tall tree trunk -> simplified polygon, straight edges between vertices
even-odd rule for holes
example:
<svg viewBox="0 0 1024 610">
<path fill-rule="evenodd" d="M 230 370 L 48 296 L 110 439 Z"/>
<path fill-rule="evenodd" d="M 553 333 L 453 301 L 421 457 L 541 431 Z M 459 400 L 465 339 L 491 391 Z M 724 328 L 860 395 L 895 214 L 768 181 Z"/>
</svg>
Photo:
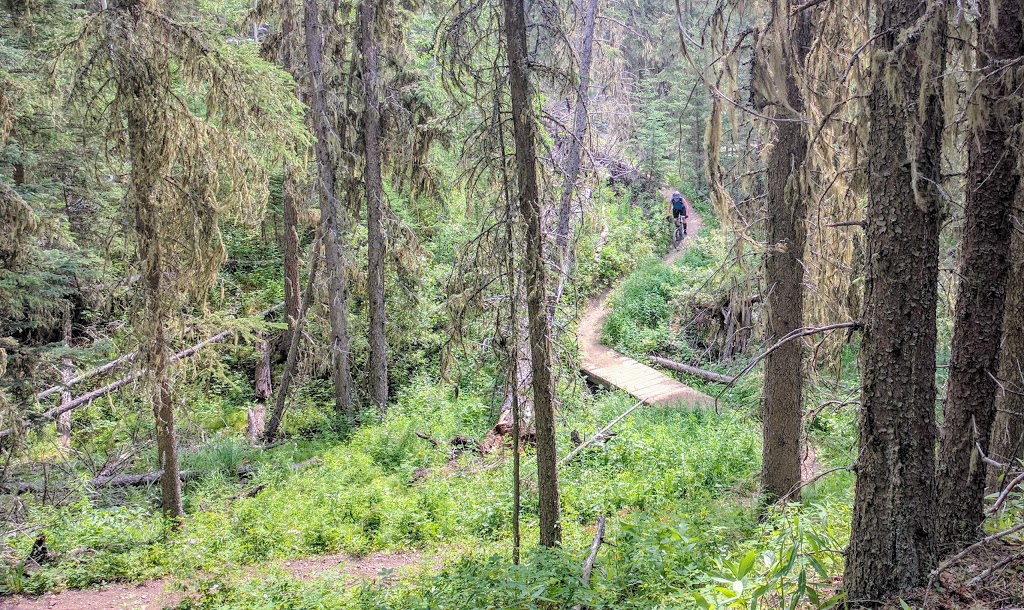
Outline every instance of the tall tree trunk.
<svg viewBox="0 0 1024 610">
<path fill-rule="evenodd" d="M 336 414 L 352 421 L 354 417 L 347 322 L 347 299 L 345 283 L 345 272 L 340 251 L 339 234 L 339 220 L 340 208 L 336 194 L 336 160 L 329 147 L 331 130 L 323 89 L 323 55 L 324 43 L 318 8 L 317 0 L 304 0 L 305 14 L 305 45 L 310 78 L 310 109 L 316 142 L 314 146 L 322 205 L 321 211 L 324 231 L 325 264 L 330 274 L 329 291 L 329 314 L 331 325 L 331 359 Z"/>
<path fill-rule="evenodd" d="M 163 253 L 158 227 L 156 203 L 150 200 L 152 189 L 142 187 L 141 181 L 133 181 L 131 189 L 135 191 L 136 230 L 139 237 L 139 250 L 142 263 L 145 308 L 143 325 L 145 336 L 142 364 L 148 369 L 147 378 L 154 416 L 159 465 L 163 474 L 160 479 L 162 508 L 166 516 L 177 520 L 183 516 L 173 403 L 169 375 L 170 359 L 166 326 L 169 316 L 164 284 Z M 129 117 L 129 133 L 146 134 L 147 139 L 156 131 L 131 129 L 133 121 Z M 133 171 L 137 157 L 133 155 Z"/>
<path fill-rule="evenodd" d="M 149 177 L 132 181 L 130 198 L 135 198 L 136 228 L 139 238 L 139 251 L 142 262 L 142 277 L 144 289 L 144 315 L 143 325 L 145 338 L 142 362 L 147 370 L 147 378 L 154 416 L 159 465 L 161 472 L 161 497 L 163 513 L 173 519 L 180 519 L 183 515 L 177 451 L 174 412 L 169 375 L 170 359 L 166 326 L 169 316 L 164 284 L 163 253 L 158 226 L 156 203 L 151 201 L 152 185 L 142 186 Z M 158 131 L 133 129 L 133 119 L 129 117 L 129 134 L 146 134 L 146 139 Z M 133 155 L 133 171 L 140 156 Z"/>
<path fill-rule="evenodd" d="M 540 545 L 551 547 L 560 543 L 559 502 L 555 435 L 554 390 L 551 366 L 550 327 L 545 306 L 546 291 L 540 204 L 537 172 L 535 125 L 530 91 L 525 10 L 523 0 L 503 0 L 506 45 L 509 65 L 509 77 L 520 211 L 525 223 L 525 276 L 535 419 L 537 431 L 537 454 L 540 536 Z"/>
<path fill-rule="evenodd" d="M 803 326 L 804 278 L 803 260 L 806 238 L 807 186 L 804 165 L 807 153 L 807 129 L 800 120 L 804 105 L 795 74 L 802 70 L 811 40 L 810 10 L 803 10 L 791 19 L 789 1 L 774 0 L 772 4 L 772 24 L 761 43 L 765 48 L 765 57 L 777 56 L 786 75 L 786 92 L 778 92 L 784 99 L 771 101 L 775 116 L 786 120 L 775 124 L 777 132 L 767 163 L 768 248 L 765 262 L 767 287 L 767 321 L 766 344 L 773 345 L 794 330 Z M 798 498 L 801 475 L 800 439 L 802 435 L 803 342 L 790 341 L 766 357 L 762 412 L 763 434 L 761 484 L 765 500 L 772 501 L 789 494 L 791 498 Z M 756 74 L 765 75 L 768 66 L 761 65 Z M 771 90 L 766 79 L 762 84 L 763 90 Z"/>
<path fill-rule="evenodd" d="M 583 5 L 584 0 L 580 0 L 579 6 L 583 13 L 583 26 L 579 42 L 579 81 L 573 119 L 573 124 L 563 169 L 564 179 L 558 210 L 555 251 L 555 266 L 559 273 L 557 288 L 550 307 L 550 317 L 554 318 L 554 310 L 560 300 L 572 263 L 568 242 L 572 205 L 581 166 L 583 144 L 586 134 L 588 119 L 588 102 L 591 77 L 591 67 L 593 55 L 593 43 L 597 12 L 597 0 L 586 0 L 586 6 Z"/>
<path fill-rule="evenodd" d="M 941 551 L 952 551 L 977 539 L 982 532 L 986 469 L 978 450 L 989 452 L 989 437 L 995 414 L 995 400 L 998 386 L 993 374 L 998 368 L 1011 235 L 1009 215 L 1018 193 L 1020 176 L 1011 140 L 1021 118 L 1017 98 L 1022 81 L 1017 70 L 1005 68 L 1006 63 L 1024 57 L 1024 43 L 1020 0 L 996 0 L 979 4 L 978 67 L 980 80 L 970 103 L 972 120 L 967 181 L 966 214 L 946 403 L 940 443 L 937 483 L 939 513 L 937 535 Z"/>
<path fill-rule="evenodd" d="M 163 110 L 168 102 L 165 98 L 169 80 L 169 68 L 165 57 L 133 57 L 129 67 L 118 75 L 119 86 L 134 102 L 125 109 L 130 169 L 127 203 L 134 212 L 143 291 L 142 339 L 141 362 L 145 368 L 154 417 L 159 464 L 161 472 L 161 502 L 163 513 L 177 524 L 183 515 L 173 404 L 169 374 L 170 364 L 169 340 L 166 330 L 174 295 L 165 275 L 168 271 L 161 228 L 162 206 L 159 195 L 161 176 L 165 175 L 171 162 L 167 149 L 168 125 Z M 132 40 L 125 40 L 126 48 L 117 51 L 128 54 L 140 54 Z"/>
<path fill-rule="evenodd" d="M 1024 190 L 1018 184 L 1017 203 L 1015 207 L 1011 240 L 1011 259 L 1006 298 L 998 377 L 1003 386 L 996 394 L 996 411 L 991 435 L 990 454 L 995 460 L 1007 464 L 1008 468 L 990 467 L 988 486 L 990 490 L 998 489 L 1002 478 L 1010 468 L 1019 467 L 1020 461 L 1024 456 L 1024 314 L 1024 222 Z"/>
<path fill-rule="evenodd" d="M 270 442 L 276 437 L 286 408 L 288 394 L 295 375 L 298 359 L 298 350 L 304 321 L 311 303 L 321 257 L 320 252 L 321 238 L 323 234 L 323 221 L 321 231 L 310 247 L 307 283 L 301 299 L 300 306 L 288 349 L 285 363 L 270 419 L 266 423 L 262 436 L 265 441 Z"/>
<path fill-rule="evenodd" d="M 300 248 L 298 230 L 298 207 L 295 195 L 297 186 L 295 178 L 296 168 L 286 160 L 283 164 L 282 197 L 282 241 L 285 296 L 284 301 L 285 320 L 288 326 L 281 338 L 278 348 L 281 354 L 286 357 L 300 308 Z M 285 0 L 281 5 L 281 32 L 278 50 L 278 58 L 282 65 L 292 76 L 296 82 L 301 82 L 300 62 L 296 56 L 295 28 L 297 4 L 294 0 Z M 302 87 L 297 86 L 296 95 L 303 100 Z"/>
<path fill-rule="evenodd" d="M 362 88 L 364 105 L 363 122 L 363 137 L 365 148 L 365 188 L 368 218 L 368 275 L 369 319 L 369 359 L 370 399 L 382 413 L 386 410 L 388 393 L 388 376 L 387 347 L 385 327 L 385 298 L 384 269 L 386 242 L 383 229 L 384 211 L 381 168 L 380 129 L 380 83 L 377 48 L 374 30 L 374 0 L 362 0 L 359 13 L 359 47 L 363 59 Z"/>
<path fill-rule="evenodd" d="M 284 281 L 285 294 L 284 303 L 285 318 L 288 326 L 279 344 L 281 352 L 286 355 L 300 307 L 300 275 L 299 271 L 300 261 L 298 226 L 298 207 L 294 195 L 294 169 L 290 163 L 285 162 L 283 174 L 282 199 L 283 212 L 282 217 L 282 229 Z"/>
<path fill-rule="evenodd" d="M 943 72 L 944 8 L 925 18 L 927 5 L 903 0 L 876 0 L 876 36 L 872 58 L 871 123 L 868 143 L 869 195 L 866 223 L 866 283 L 863 338 L 861 347 L 862 401 L 851 538 L 844 577 L 849 604 L 870 605 L 887 596 L 924 583 L 936 559 L 933 533 L 935 454 L 935 369 L 938 242 L 941 198 L 938 189 L 942 116 L 939 75 Z M 917 27 L 924 28 L 910 36 L 903 29 Z"/>
</svg>

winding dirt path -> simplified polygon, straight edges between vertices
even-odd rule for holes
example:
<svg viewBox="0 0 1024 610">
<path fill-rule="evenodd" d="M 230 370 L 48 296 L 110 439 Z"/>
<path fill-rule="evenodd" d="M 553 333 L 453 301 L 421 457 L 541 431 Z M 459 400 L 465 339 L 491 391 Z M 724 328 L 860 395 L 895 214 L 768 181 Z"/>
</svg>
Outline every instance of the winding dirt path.
<svg viewBox="0 0 1024 610">
<path fill-rule="evenodd" d="M 712 398 L 653 368 L 621 354 L 610 348 L 601 344 L 600 339 L 604 321 L 609 312 L 605 304 L 610 289 L 591 299 L 581 318 L 577 331 L 577 336 L 583 372 L 593 381 L 603 386 L 620 389 L 648 404 L 659 405 L 677 405 L 695 407 L 713 405 Z M 669 252 L 663 259 L 668 265 L 673 263 L 693 244 L 689 236 L 681 243 L 679 248 Z M 688 235 L 698 235 L 703 223 L 699 214 L 691 208 L 688 221 Z"/>
</svg>

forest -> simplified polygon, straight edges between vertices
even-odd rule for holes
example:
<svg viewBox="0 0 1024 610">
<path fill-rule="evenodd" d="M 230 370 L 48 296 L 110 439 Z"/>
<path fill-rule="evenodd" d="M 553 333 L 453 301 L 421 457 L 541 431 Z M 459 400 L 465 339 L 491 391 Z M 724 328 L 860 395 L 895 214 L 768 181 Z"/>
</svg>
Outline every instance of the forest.
<svg viewBox="0 0 1024 610">
<path fill-rule="evenodd" d="M 1024 595 L 1024 1 L 998 0 L 1 0 L 0 5 L 0 609 L 346 610 L 1021 609 Z"/>
</svg>

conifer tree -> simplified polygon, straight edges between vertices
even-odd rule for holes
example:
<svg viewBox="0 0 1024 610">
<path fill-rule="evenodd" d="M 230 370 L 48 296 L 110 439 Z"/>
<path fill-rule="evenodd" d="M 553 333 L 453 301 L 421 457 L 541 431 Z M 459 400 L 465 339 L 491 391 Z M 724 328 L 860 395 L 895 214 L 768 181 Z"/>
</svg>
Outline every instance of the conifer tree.
<svg viewBox="0 0 1024 610">
<path fill-rule="evenodd" d="M 766 344 L 772 345 L 803 325 L 805 225 L 809 195 L 805 164 L 808 144 L 801 93 L 797 83 L 811 40 L 811 12 L 803 9 L 791 17 L 792 6 L 784 0 L 774 0 L 770 22 L 759 43 L 759 55 L 755 65 L 755 92 L 775 120 L 773 143 L 768 157 L 766 190 L 768 238 L 765 260 L 767 291 L 767 323 Z M 763 443 L 762 492 L 769 501 L 785 496 L 797 497 L 801 478 L 801 450 L 803 395 L 803 345 L 795 339 L 769 354 L 766 359 L 762 415 Z"/>
<path fill-rule="evenodd" d="M 851 539 L 843 578 L 849 604 L 870 606 L 887 596 L 924 583 L 935 562 L 934 527 L 936 318 L 939 229 L 942 207 L 938 185 L 942 117 L 940 76 L 943 72 L 945 11 L 940 6 L 895 0 L 877 0 L 870 100 L 869 193 L 866 221 L 866 274 L 864 332 L 861 348 L 862 398 Z"/>
<path fill-rule="evenodd" d="M 990 434 L 996 413 L 996 398 L 1000 383 L 1012 383 L 1019 374 L 1012 370 L 1001 370 L 999 357 L 1013 226 L 1009 212 L 1021 196 L 1018 138 L 1013 135 L 1021 120 L 1020 88 L 1024 82 L 1018 70 L 1004 68 L 1009 63 L 1024 57 L 1024 28 L 1020 0 L 1000 0 L 979 4 L 977 65 L 979 76 L 968 100 L 970 127 L 964 231 L 946 403 L 941 435 L 937 476 L 939 517 L 937 535 L 941 550 L 953 550 L 976 540 L 982 533 L 986 470 L 981 452 L 990 453 Z M 1013 351 L 1013 326 L 1022 311 L 1006 310 L 1009 350 Z M 992 373 L 998 370 L 1010 377 L 999 380 Z"/>
<path fill-rule="evenodd" d="M 536 128 L 533 109 L 527 48 L 527 30 L 524 4 L 519 0 L 503 0 L 504 32 L 508 60 L 516 165 L 516 181 L 520 211 L 525 223 L 525 245 L 526 257 L 524 269 L 528 315 L 528 333 L 531 351 L 532 385 L 537 438 L 537 457 L 540 529 L 540 544 L 549 547 L 559 544 L 561 536 L 555 434 L 554 391 L 551 362 L 550 324 L 545 307 L 546 284 L 543 251 L 544 236 L 541 230 L 541 204 L 538 184 L 536 150 Z"/>
<path fill-rule="evenodd" d="M 359 5 L 358 28 L 358 44 L 362 58 L 362 87 L 363 109 L 362 136 L 364 147 L 365 169 L 364 173 L 368 231 L 368 246 L 369 355 L 370 400 L 382 413 L 386 408 L 388 393 L 388 381 L 384 271 L 386 240 L 384 233 L 384 203 L 383 198 L 381 146 L 380 80 L 377 43 L 375 28 L 375 0 L 362 0 Z"/>
<path fill-rule="evenodd" d="M 296 122 L 297 107 L 288 90 L 285 77 L 268 65 L 232 49 L 216 47 L 198 28 L 179 22 L 153 0 L 127 0 L 86 18 L 79 38 L 84 50 L 70 100 L 82 108 L 84 124 L 104 126 L 114 152 L 129 163 L 126 203 L 133 214 L 144 304 L 139 325 L 141 362 L 145 367 L 156 429 L 163 512 L 177 521 L 182 513 L 168 329 L 187 295 L 202 296 L 225 257 L 218 224 L 228 212 L 240 218 L 257 216 L 267 198 L 265 163 L 282 151 L 281 139 L 306 137 Z M 265 135 L 259 151 L 267 156 L 255 156 L 246 142 L 252 132 Z M 205 109 L 202 115 L 193 112 L 190 99 L 202 99 Z"/>
<path fill-rule="evenodd" d="M 338 141 L 331 122 L 325 97 L 324 50 L 324 33 L 320 18 L 318 0 L 304 0 L 304 43 L 309 74 L 309 95 L 312 130 L 317 139 L 314 146 L 323 230 L 325 265 L 329 274 L 329 311 L 331 331 L 330 349 L 336 414 L 351 421 L 355 415 L 353 406 L 346 278 L 346 273 L 341 250 L 341 221 L 344 213 L 337 196 L 337 158 L 331 146 Z"/>
</svg>

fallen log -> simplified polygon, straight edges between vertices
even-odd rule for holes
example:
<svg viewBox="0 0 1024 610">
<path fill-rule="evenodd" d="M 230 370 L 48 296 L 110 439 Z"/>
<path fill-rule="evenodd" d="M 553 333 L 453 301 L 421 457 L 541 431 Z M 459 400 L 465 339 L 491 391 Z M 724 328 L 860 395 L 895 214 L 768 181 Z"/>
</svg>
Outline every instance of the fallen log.
<svg viewBox="0 0 1024 610">
<path fill-rule="evenodd" d="M 120 366 L 134 361 L 139 356 L 139 351 L 136 350 L 76 376 L 70 379 L 35 393 L 33 397 L 36 401 L 41 401 L 52 395 L 69 389 L 73 386 L 81 382 L 96 376 L 100 375 Z M 282 307 L 284 302 L 263 311 L 259 315 L 264 316 Z M 185 332 L 189 332 L 194 328 L 191 326 L 185 328 Z"/>
<path fill-rule="evenodd" d="M 148 373 L 145 368 L 132 373 L 113 382 L 46 411 L 41 414 L 28 414 L 21 426 L 40 425 L 56 418 L 60 415 L 87 404 L 143 377 Z M 170 359 L 171 363 L 190 357 L 208 346 L 223 341 L 235 333 L 232 329 L 217 334 L 173 355 Z M 257 316 L 262 317 L 282 307 L 284 303 L 280 303 L 261 312 Z M 0 429 L 0 438 L 12 435 L 16 428 Z"/>
<path fill-rule="evenodd" d="M 163 473 L 163 469 L 153 472 L 134 474 L 126 474 L 95 477 L 89 481 L 90 486 L 95 487 L 120 488 L 144 486 L 158 483 Z M 38 493 L 43 489 L 40 485 L 33 483 L 0 484 L 0 492 L 12 494 Z M 198 479 L 217 471 L 191 469 L 180 471 L 179 477 L 182 482 L 186 482 Z M 239 478 L 247 478 L 259 471 L 259 467 L 252 465 L 242 465 L 237 468 L 236 473 Z M 301 470 L 320 463 L 320 458 L 316 457 L 291 465 L 291 470 Z"/>
<path fill-rule="evenodd" d="M 427 441 L 435 447 L 446 445 L 450 446 L 449 462 L 455 462 L 462 453 L 469 452 L 476 455 L 483 455 L 483 449 L 480 442 L 467 436 L 459 434 L 454 437 L 447 443 L 420 431 L 414 431 L 415 436 Z"/>
<path fill-rule="evenodd" d="M 133 361 L 138 355 L 139 351 L 134 351 L 98 367 L 72 378 L 64 382 L 41 391 L 34 395 L 35 401 L 41 401 L 49 396 L 67 389 L 76 384 L 93 377 L 104 373 L 119 366 Z"/>
<path fill-rule="evenodd" d="M 604 539 L 606 519 L 603 514 L 598 517 L 596 532 L 587 558 L 584 564 L 582 572 L 582 579 L 584 583 L 589 584 L 595 562 L 601 545 Z"/>
<path fill-rule="evenodd" d="M 651 362 L 658 365 L 671 370 L 695 376 L 712 382 L 728 384 L 735 380 L 732 376 L 710 371 L 652 355 L 648 357 Z"/>
<path fill-rule="evenodd" d="M 636 409 L 645 403 L 641 400 L 636 403 L 604 427 L 597 432 L 587 441 L 579 445 L 557 463 L 557 468 L 561 467 L 570 461 L 587 447 L 597 441 L 609 438 L 608 432 L 616 425 Z"/>
<path fill-rule="evenodd" d="M 604 539 L 606 520 L 605 515 L 600 515 L 598 518 L 596 531 L 587 557 L 583 565 L 582 572 L 582 580 L 585 585 L 589 585 L 592 573 L 600 547 Z M 572 610 L 582 610 L 582 604 L 576 604 Z"/>
</svg>

